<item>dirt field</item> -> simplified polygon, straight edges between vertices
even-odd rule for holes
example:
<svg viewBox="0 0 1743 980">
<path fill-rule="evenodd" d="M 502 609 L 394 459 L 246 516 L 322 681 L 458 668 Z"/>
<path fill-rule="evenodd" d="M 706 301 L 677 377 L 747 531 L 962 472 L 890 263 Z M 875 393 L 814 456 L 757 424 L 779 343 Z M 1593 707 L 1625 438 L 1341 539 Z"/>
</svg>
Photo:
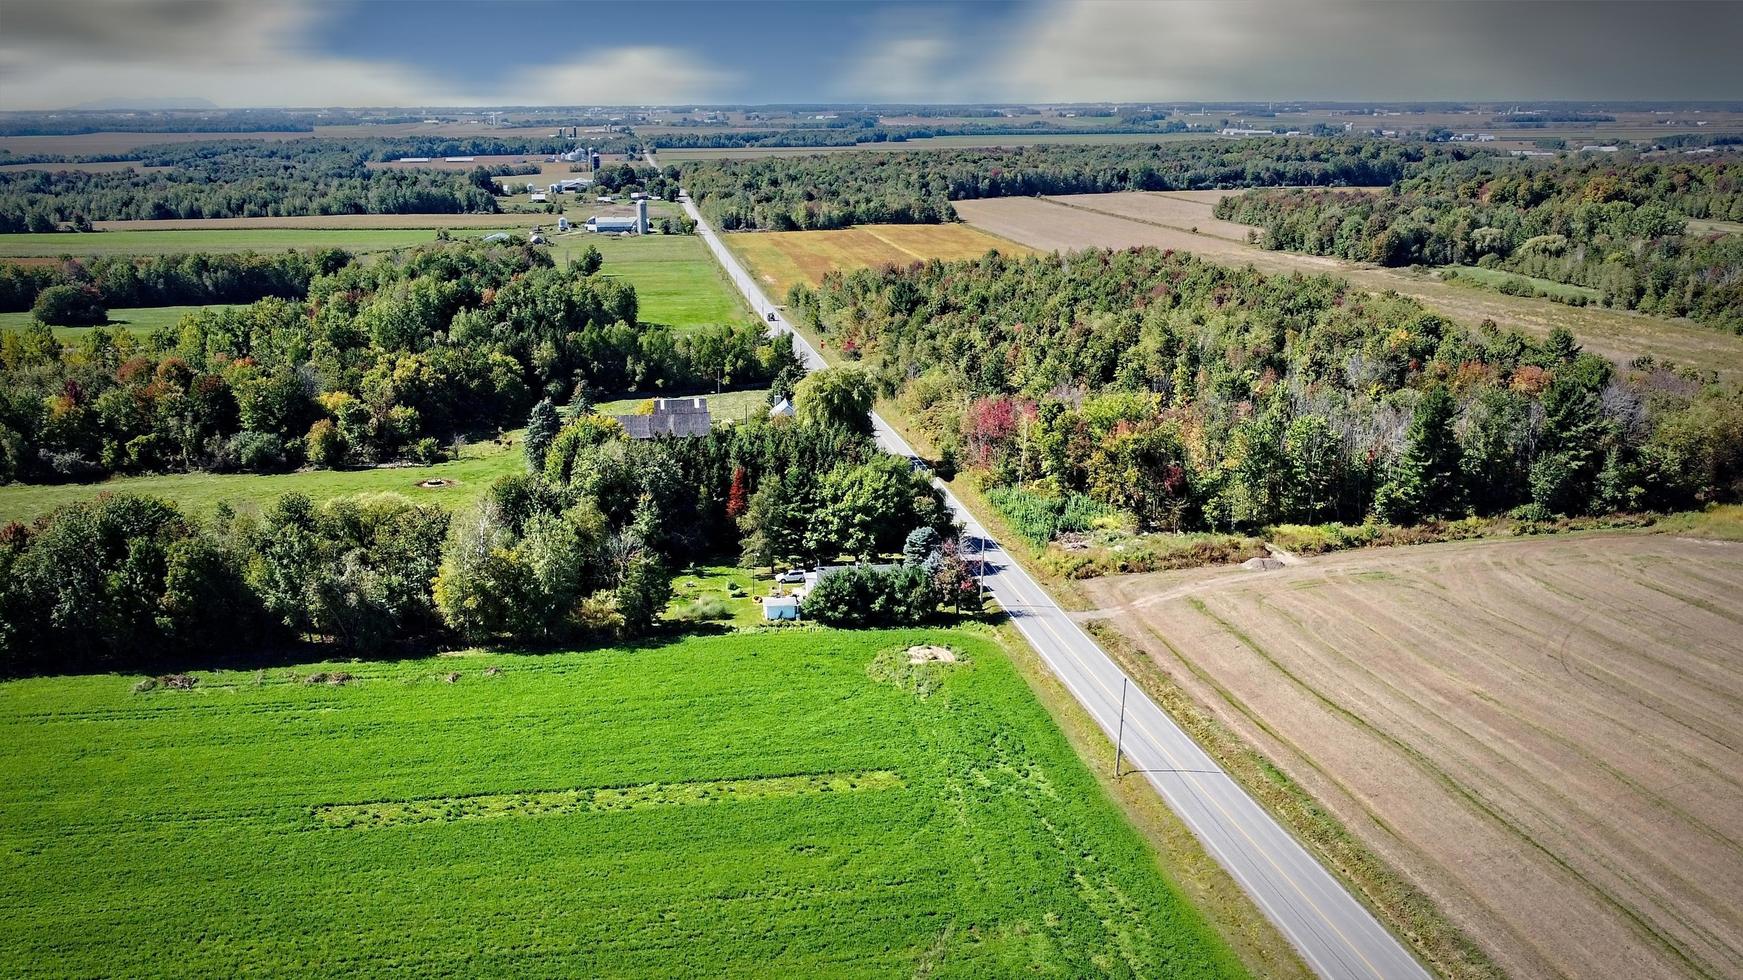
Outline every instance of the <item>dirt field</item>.
<svg viewBox="0 0 1743 980">
<path fill-rule="evenodd" d="M 1663 535 L 1606 534 L 1379 549 L 1310 559 L 1272 572 L 1214 569 L 1106 578 L 1083 584 L 1091 599 L 1173 679 L 1322 802 L 1358 838 L 1419 886 L 1512 976 L 1743 976 L 1743 705 L 1743 544 Z"/>
<path fill-rule="evenodd" d="M 1734 378 L 1743 376 L 1743 339 L 1687 321 L 1669 320 L 1595 307 L 1577 308 L 1539 298 L 1510 296 L 1490 290 L 1441 281 L 1434 276 L 1347 262 L 1334 258 L 1268 250 L 1245 243 L 1244 226 L 1215 219 L 1211 208 L 1225 191 L 1072 195 L 1053 198 L 1000 198 L 952 202 L 963 220 L 986 231 L 1046 251 L 1099 247 L 1118 248 L 1146 245 L 1190 251 L 1217 262 L 1249 264 L 1267 273 L 1337 274 L 1373 291 L 1393 290 L 1416 299 L 1448 317 L 1473 326 L 1486 319 L 1542 337 L 1556 326 L 1566 326 L 1592 351 L 1625 362 L 1643 354 L 1716 371 Z"/>
<path fill-rule="evenodd" d="M 782 300 L 793 282 L 817 284 L 828 271 L 906 264 L 936 258 L 945 260 L 975 258 L 995 249 L 1008 254 L 1028 254 L 1031 249 L 964 224 L 938 225 L 867 225 L 836 231 L 754 232 L 727 234 L 723 239 L 762 282 L 773 299 Z"/>
</svg>

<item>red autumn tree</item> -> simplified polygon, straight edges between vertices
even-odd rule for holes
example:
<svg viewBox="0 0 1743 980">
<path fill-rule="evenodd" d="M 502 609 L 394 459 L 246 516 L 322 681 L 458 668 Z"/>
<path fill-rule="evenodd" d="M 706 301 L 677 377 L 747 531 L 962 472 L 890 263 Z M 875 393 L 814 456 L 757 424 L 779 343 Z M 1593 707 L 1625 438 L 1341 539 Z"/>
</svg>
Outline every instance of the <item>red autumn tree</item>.
<svg viewBox="0 0 1743 980">
<path fill-rule="evenodd" d="M 726 509 L 727 516 L 735 521 L 744 514 L 748 507 L 748 480 L 746 471 L 743 466 L 736 466 L 732 474 Z"/>
</svg>

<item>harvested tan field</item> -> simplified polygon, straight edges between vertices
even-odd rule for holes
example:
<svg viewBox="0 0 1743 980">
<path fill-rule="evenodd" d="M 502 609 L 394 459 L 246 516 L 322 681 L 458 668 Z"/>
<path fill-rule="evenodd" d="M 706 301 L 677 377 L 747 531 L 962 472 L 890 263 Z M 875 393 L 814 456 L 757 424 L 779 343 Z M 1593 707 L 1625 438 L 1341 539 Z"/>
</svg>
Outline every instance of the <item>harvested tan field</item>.
<svg viewBox="0 0 1743 980">
<path fill-rule="evenodd" d="M 1244 245 L 1252 226 L 1216 218 L 1212 212 L 1216 199 L 1204 202 L 1188 197 L 1167 192 L 1126 192 L 1105 194 L 1058 195 L 1045 199 L 1067 206 L 1170 227 L 1206 236 L 1221 238 Z M 1223 192 L 1210 192 L 1219 196 Z"/>
<path fill-rule="evenodd" d="M 1743 676 L 1743 543 L 1636 533 L 1466 542 L 1343 553 L 1260 573 L 1226 568 L 1115 577 L 1083 583 L 1089 597 L 1181 687 L 1320 801 L 1352 834 L 1423 891 L 1508 974 L 1526 977 L 1743 976 Z"/>
<path fill-rule="evenodd" d="M 1057 198 L 1000 198 L 952 202 L 962 219 L 976 227 L 1045 251 L 1098 247 L 1119 248 L 1145 245 L 1189 251 L 1216 262 L 1252 266 L 1267 273 L 1337 274 L 1372 292 L 1391 290 L 1414 298 L 1447 317 L 1474 327 L 1485 319 L 1543 337 L 1557 326 L 1565 326 L 1591 351 L 1624 363 L 1644 354 L 1743 378 L 1743 338 L 1683 320 L 1669 320 L 1593 306 L 1577 308 L 1535 297 L 1511 296 L 1490 290 L 1446 282 L 1430 275 L 1348 262 L 1330 257 L 1267 250 L 1226 235 L 1233 222 L 1219 222 L 1212 212 L 1215 200 L 1234 191 L 1074 195 Z M 1170 216 L 1167 222 L 1132 213 L 1147 208 Z M 1164 197 L 1168 204 L 1134 204 L 1129 198 Z M 1186 220 L 1193 212 L 1195 207 L 1200 219 Z M 1189 231 L 1196 223 L 1202 233 Z"/>
<path fill-rule="evenodd" d="M 842 230 L 820 231 L 731 233 L 723 239 L 777 300 L 783 300 L 789 287 L 798 281 L 816 286 L 827 272 L 894 265 L 902 266 L 935 258 L 943 260 L 977 258 L 994 249 L 1009 255 L 1027 255 L 1032 251 L 1027 247 L 960 223 L 936 225 L 864 225 Z"/>
<path fill-rule="evenodd" d="M 401 229 L 486 228 L 512 229 L 555 220 L 553 215 L 500 213 L 496 214 L 365 214 L 187 219 L 97 221 L 92 224 L 98 231 L 156 231 L 195 230 L 210 231 L 275 228 L 312 229 Z"/>
</svg>

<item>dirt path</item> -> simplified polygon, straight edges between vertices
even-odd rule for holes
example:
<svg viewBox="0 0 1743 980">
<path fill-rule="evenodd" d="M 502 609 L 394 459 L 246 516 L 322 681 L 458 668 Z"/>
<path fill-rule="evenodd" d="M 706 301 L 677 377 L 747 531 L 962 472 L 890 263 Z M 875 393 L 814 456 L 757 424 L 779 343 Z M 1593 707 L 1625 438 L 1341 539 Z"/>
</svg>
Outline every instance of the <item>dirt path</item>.
<svg viewBox="0 0 1743 980">
<path fill-rule="evenodd" d="M 1716 371 L 1731 377 L 1743 377 L 1743 338 L 1685 321 L 1674 321 L 1597 307 L 1576 308 L 1534 297 L 1516 297 L 1399 270 L 1346 262 L 1335 258 L 1266 250 L 1246 243 L 1245 226 L 1214 217 L 1215 192 L 1131 192 L 1046 198 L 1001 198 L 952 202 L 963 219 L 976 227 L 1042 250 L 1148 245 L 1190 251 L 1214 261 L 1251 265 L 1267 273 L 1336 274 L 1372 291 L 1392 290 L 1415 299 L 1457 321 L 1473 326 L 1485 319 L 1541 337 L 1557 326 L 1568 327 L 1588 349 L 1623 363 L 1643 354 Z"/>
<path fill-rule="evenodd" d="M 1737 976 L 1743 970 L 1743 729 L 1743 545 L 1657 535 L 1601 535 L 1459 543 L 1344 553 L 1268 572 L 1210 569 L 1090 580 L 1083 589 L 1107 616 L 1209 709 L 1310 791 L 1357 837 L 1409 877 L 1511 974 L 1522 976 Z"/>
</svg>

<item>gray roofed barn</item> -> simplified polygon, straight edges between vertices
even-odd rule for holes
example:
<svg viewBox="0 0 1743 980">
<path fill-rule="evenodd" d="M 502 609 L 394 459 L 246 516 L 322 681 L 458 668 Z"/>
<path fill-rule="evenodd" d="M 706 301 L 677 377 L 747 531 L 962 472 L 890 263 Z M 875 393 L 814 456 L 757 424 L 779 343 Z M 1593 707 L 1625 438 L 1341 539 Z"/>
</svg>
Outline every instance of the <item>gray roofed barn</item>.
<svg viewBox="0 0 1743 980">
<path fill-rule="evenodd" d="M 706 400 L 703 396 L 692 398 L 656 399 L 653 413 L 646 415 L 619 415 L 615 417 L 630 438 L 643 439 L 666 437 L 704 437 L 711 429 L 711 418 Z"/>
</svg>

